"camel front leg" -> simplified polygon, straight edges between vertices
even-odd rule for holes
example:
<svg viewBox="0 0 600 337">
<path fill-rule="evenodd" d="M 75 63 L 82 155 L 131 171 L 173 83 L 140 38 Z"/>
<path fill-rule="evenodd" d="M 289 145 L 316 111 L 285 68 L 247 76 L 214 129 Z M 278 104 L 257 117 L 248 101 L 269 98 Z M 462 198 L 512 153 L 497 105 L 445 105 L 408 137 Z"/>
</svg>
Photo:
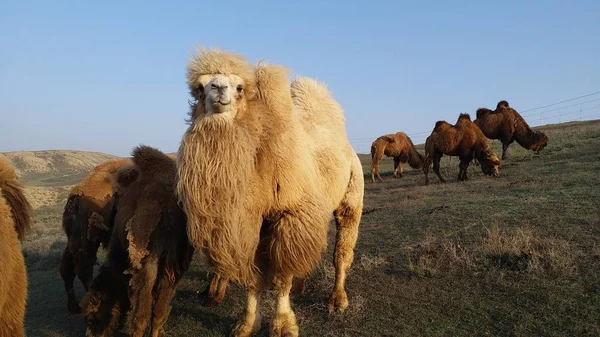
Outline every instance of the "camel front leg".
<svg viewBox="0 0 600 337">
<path fill-rule="evenodd" d="M 213 298 L 214 303 L 218 304 L 222 302 L 225 296 L 229 280 L 226 278 L 220 277 L 219 279 L 219 283 L 216 294 Z"/>
<path fill-rule="evenodd" d="M 401 176 L 402 174 L 398 172 L 399 166 L 401 169 L 401 164 L 400 159 L 396 157 L 396 158 L 392 159 L 394 160 L 394 164 L 393 175 L 397 179 L 399 174 L 401 178 Z"/>
<path fill-rule="evenodd" d="M 445 183 L 445 181 L 441 175 L 440 172 L 440 163 L 442 156 L 442 154 L 440 153 L 436 153 L 434 157 L 433 164 L 433 170 L 439 178 L 441 183 Z"/>
<path fill-rule="evenodd" d="M 81 269 L 77 276 L 81 282 L 84 287 L 84 288 L 88 293 L 90 287 L 93 280 L 93 270 L 94 264 L 92 263 L 81 267 Z"/>
<path fill-rule="evenodd" d="M 274 285 L 277 295 L 277 306 L 275 316 L 272 322 L 270 333 L 270 337 L 295 337 L 299 336 L 299 330 L 294 313 L 291 307 L 290 294 L 294 277 L 290 275 L 288 276 L 275 276 L 273 280 Z"/>
<path fill-rule="evenodd" d="M 67 308 L 70 313 L 80 313 L 81 309 L 78 302 L 75 294 L 74 285 L 74 281 L 76 276 L 75 269 L 75 265 L 73 257 L 71 253 L 68 248 L 65 248 L 59 267 L 59 271 L 62 278 L 64 282 L 64 287 L 67 293 Z"/>
<path fill-rule="evenodd" d="M 217 273 L 215 273 L 212 278 L 210 283 L 203 295 L 207 295 L 206 296 L 208 300 L 208 305 L 217 305 L 221 303 L 225 295 L 228 284 L 228 279 L 222 277 Z"/>
<path fill-rule="evenodd" d="M 503 143 L 502 146 L 502 160 L 505 160 L 507 157 L 507 152 L 509 144 L 505 143 Z"/>
<path fill-rule="evenodd" d="M 459 164 L 459 173 L 458 180 L 461 181 L 467 180 L 467 171 L 470 161 L 465 161 L 461 160 Z"/>
<path fill-rule="evenodd" d="M 168 318 L 171 308 L 171 302 L 176 292 L 175 285 L 165 276 L 159 281 L 156 293 L 156 301 L 153 308 L 153 315 L 151 329 L 151 337 L 161 337 L 165 336 L 164 325 Z"/>
<path fill-rule="evenodd" d="M 432 160 L 431 162 L 431 160 L 428 156 L 425 160 L 423 167 L 423 171 L 425 178 L 425 185 L 427 185 L 429 184 L 428 175 Z"/>
<path fill-rule="evenodd" d="M 148 325 L 149 320 L 152 313 L 153 293 L 153 289 L 156 281 L 158 270 L 158 258 L 154 255 L 150 255 L 145 258 L 141 269 L 137 269 L 133 271 L 133 275 L 130 281 L 130 297 L 131 307 L 128 316 L 128 327 L 132 337 L 143 337 Z"/>
<path fill-rule="evenodd" d="M 256 281 L 256 285 L 247 286 L 247 299 L 245 311 L 242 316 L 238 321 L 231 334 L 234 337 L 249 337 L 255 334 L 260 329 L 261 321 L 260 312 L 258 311 L 258 307 L 262 285 Z"/>
</svg>

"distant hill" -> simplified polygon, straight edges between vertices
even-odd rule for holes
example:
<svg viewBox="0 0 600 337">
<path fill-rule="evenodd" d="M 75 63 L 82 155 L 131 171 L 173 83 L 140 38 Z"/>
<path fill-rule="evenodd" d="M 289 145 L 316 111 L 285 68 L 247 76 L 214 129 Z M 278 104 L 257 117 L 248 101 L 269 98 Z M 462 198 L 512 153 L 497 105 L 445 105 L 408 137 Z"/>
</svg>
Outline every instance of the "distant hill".
<svg viewBox="0 0 600 337">
<path fill-rule="evenodd" d="M 71 187 L 81 181 L 95 166 L 106 161 L 116 159 L 120 157 L 102 153 L 94 152 L 63 150 L 51 150 L 49 151 L 29 151 L 0 153 L 3 156 L 15 166 L 20 180 L 24 185 L 29 200 L 36 209 L 43 206 L 52 206 L 64 203 Z"/>
<path fill-rule="evenodd" d="M 90 171 L 94 167 L 100 163 L 118 158 L 117 156 L 94 152 L 63 150 L 51 150 L 47 151 L 8 152 L 0 154 L 6 157 L 17 169 L 20 176 L 27 176 L 43 174 L 70 174 Z"/>
</svg>

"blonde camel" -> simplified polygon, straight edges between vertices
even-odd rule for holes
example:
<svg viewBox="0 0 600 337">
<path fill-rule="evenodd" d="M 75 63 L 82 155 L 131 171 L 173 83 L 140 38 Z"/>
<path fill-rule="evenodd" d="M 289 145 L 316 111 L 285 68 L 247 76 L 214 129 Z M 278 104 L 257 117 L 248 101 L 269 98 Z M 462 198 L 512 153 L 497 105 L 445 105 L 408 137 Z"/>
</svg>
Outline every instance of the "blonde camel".
<svg viewBox="0 0 600 337">
<path fill-rule="evenodd" d="M 346 309 L 348 305 L 345 283 L 347 273 L 351 265 L 363 206 L 364 180 L 361 164 L 346 135 L 343 110 L 324 86 L 309 78 L 298 77 L 290 85 L 287 68 L 275 65 L 252 65 L 240 55 L 214 50 L 201 50 L 188 64 L 188 82 L 191 94 L 197 100 L 190 112 L 190 125 L 183 137 L 178 156 L 178 178 L 177 191 L 189 220 L 188 234 L 193 244 L 207 254 L 217 273 L 227 279 L 243 284 L 247 290 L 246 308 L 232 334 L 236 336 L 252 336 L 260 327 L 259 301 L 263 290 L 271 284 L 277 295 L 277 309 L 270 328 L 270 336 L 299 336 L 299 330 L 289 297 L 293 277 L 302 278 L 309 274 L 319 262 L 326 247 L 329 224 L 333 217 L 338 225 L 334 259 L 336 278 L 334 288 L 329 300 L 329 312 Z"/>
</svg>

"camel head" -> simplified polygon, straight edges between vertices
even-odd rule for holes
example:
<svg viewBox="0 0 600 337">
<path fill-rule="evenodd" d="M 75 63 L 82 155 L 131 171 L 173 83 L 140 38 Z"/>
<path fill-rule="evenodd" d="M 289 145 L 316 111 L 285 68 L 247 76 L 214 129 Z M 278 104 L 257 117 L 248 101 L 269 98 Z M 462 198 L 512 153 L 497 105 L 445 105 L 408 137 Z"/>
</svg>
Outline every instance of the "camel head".
<svg viewBox="0 0 600 337">
<path fill-rule="evenodd" d="M 534 137 L 536 138 L 536 142 L 532 145 L 531 150 L 532 150 L 537 154 L 547 146 L 549 139 L 547 135 L 541 132 L 536 132 Z"/>
<path fill-rule="evenodd" d="M 82 301 L 81 305 L 86 326 L 86 337 L 105 337 L 112 336 L 114 331 L 119 327 L 122 319 L 121 314 L 127 310 L 129 304 L 127 298 L 127 285 L 119 280 L 107 267 L 101 267 L 101 271 L 91 284 L 90 289 Z"/>
<path fill-rule="evenodd" d="M 494 153 L 490 150 L 483 152 L 480 159 L 478 158 L 481 165 L 481 169 L 484 174 L 495 177 L 499 177 L 499 173 L 500 159 L 497 154 Z"/>
<path fill-rule="evenodd" d="M 240 55 L 216 50 L 206 50 L 200 49 L 197 55 L 188 63 L 187 72 L 187 77 L 190 93 L 196 101 L 192 105 L 191 120 L 198 118 L 217 118 L 231 120 L 238 118 L 247 110 L 249 100 L 254 98 L 256 81 L 253 66 Z"/>
</svg>

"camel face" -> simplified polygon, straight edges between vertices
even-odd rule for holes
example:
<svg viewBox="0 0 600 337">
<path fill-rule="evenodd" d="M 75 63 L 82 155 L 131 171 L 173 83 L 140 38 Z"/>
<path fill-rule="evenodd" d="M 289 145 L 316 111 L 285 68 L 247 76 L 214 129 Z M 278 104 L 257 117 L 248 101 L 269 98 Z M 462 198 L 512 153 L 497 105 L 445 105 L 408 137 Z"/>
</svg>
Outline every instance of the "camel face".
<svg viewBox="0 0 600 337">
<path fill-rule="evenodd" d="M 533 146 L 532 149 L 533 150 L 538 154 L 547 146 L 548 142 L 548 138 L 544 133 L 541 140 L 541 141 Z"/>
<path fill-rule="evenodd" d="M 236 117 L 238 111 L 244 101 L 244 85 L 243 81 L 239 76 L 233 75 L 226 76 L 221 74 L 205 75 L 200 77 L 200 83 L 198 90 L 204 98 L 204 108 L 206 112 L 206 116 L 214 115 L 218 114 L 232 119 Z"/>
<path fill-rule="evenodd" d="M 498 156 L 494 153 L 490 153 L 481 164 L 481 167 L 483 174 L 495 177 L 499 177 L 499 172 L 500 160 Z"/>
</svg>

